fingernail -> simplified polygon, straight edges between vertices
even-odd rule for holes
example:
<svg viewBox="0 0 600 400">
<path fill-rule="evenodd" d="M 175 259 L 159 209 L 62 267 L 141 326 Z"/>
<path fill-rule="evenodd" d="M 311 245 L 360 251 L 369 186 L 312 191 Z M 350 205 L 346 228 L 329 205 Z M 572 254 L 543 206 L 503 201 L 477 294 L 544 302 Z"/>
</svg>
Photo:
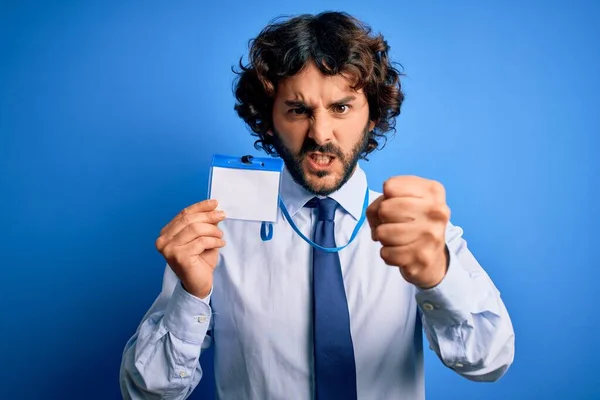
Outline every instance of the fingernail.
<svg viewBox="0 0 600 400">
<path fill-rule="evenodd" d="M 220 218 L 225 218 L 225 216 L 226 216 L 224 211 L 222 210 L 217 210 L 216 213 L 217 217 Z"/>
</svg>

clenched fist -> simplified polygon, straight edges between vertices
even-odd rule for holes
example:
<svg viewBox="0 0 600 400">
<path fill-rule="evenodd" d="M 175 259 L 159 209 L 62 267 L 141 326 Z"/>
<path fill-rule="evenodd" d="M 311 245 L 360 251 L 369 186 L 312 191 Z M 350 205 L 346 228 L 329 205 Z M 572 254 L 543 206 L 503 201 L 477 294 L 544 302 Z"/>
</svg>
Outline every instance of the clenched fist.
<svg viewBox="0 0 600 400">
<path fill-rule="evenodd" d="M 446 203 L 444 186 L 437 182 L 414 176 L 400 176 L 391 178 L 384 183 L 383 194 L 370 205 L 367 211 L 367 216 L 371 229 L 373 240 L 378 241 L 382 244 L 381 255 L 386 264 L 398 267 L 405 280 L 423 289 L 435 287 L 446 274 L 449 257 L 445 242 L 445 230 L 450 217 L 450 211 Z"/>
<path fill-rule="evenodd" d="M 218 249 L 225 245 L 222 232 L 216 225 L 225 218 L 224 212 L 216 210 L 217 200 L 206 200 L 187 207 L 183 210 L 161 230 L 160 235 L 156 241 L 156 248 L 164 257 L 182 283 L 184 288 L 191 294 L 200 298 L 204 298 L 209 294 L 212 287 L 213 273 L 218 260 Z"/>
</svg>

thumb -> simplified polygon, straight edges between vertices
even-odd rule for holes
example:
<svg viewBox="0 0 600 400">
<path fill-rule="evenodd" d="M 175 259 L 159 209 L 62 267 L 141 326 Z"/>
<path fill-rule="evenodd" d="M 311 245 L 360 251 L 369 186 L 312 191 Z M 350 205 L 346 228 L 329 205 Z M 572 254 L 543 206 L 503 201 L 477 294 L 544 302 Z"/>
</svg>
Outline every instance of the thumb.
<svg viewBox="0 0 600 400">
<path fill-rule="evenodd" d="M 376 236 L 376 228 L 382 223 L 379 217 L 379 210 L 381 202 L 385 199 L 383 195 L 378 198 L 367 208 L 366 215 L 371 231 L 372 240 L 377 241 L 378 239 Z"/>
</svg>

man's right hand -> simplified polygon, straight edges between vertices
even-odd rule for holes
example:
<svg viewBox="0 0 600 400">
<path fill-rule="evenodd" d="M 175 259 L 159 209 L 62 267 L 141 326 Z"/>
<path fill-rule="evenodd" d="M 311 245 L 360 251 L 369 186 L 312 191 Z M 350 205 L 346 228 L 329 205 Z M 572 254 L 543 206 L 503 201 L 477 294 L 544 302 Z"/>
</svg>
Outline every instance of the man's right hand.
<svg viewBox="0 0 600 400">
<path fill-rule="evenodd" d="M 218 204 L 216 200 L 205 200 L 185 208 L 161 230 L 160 235 L 156 241 L 156 248 L 164 257 L 182 283 L 186 291 L 199 298 L 205 298 L 211 291 L 213 279 L 213 273 L 218 260 L 218 249 L 224 246 L 223 233 L 216 225 L 226 217 L 223 211 L 215 210 Z"/>
</svg>

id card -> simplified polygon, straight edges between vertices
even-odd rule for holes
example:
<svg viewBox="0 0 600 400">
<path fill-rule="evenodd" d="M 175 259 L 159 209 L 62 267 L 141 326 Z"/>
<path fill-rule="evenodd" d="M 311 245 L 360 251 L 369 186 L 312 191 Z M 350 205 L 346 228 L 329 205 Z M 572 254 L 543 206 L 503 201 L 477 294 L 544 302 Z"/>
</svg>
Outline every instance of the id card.
<svg viewBox="0 0 600 400">
<path fill-rule="evenodd" d="M 279 194 L 283 161 L 277 158 L 257 158 L 250 156 L 239 157 L 220 155 L 215 155 L 212 162 L 209 181 L 209 199 L 216 199 L 219 204 L 218 208 L 224 211 L 228 219 L 233 219 L 264 222 L 276 222 L 278 213 Z"/>
</svg>

